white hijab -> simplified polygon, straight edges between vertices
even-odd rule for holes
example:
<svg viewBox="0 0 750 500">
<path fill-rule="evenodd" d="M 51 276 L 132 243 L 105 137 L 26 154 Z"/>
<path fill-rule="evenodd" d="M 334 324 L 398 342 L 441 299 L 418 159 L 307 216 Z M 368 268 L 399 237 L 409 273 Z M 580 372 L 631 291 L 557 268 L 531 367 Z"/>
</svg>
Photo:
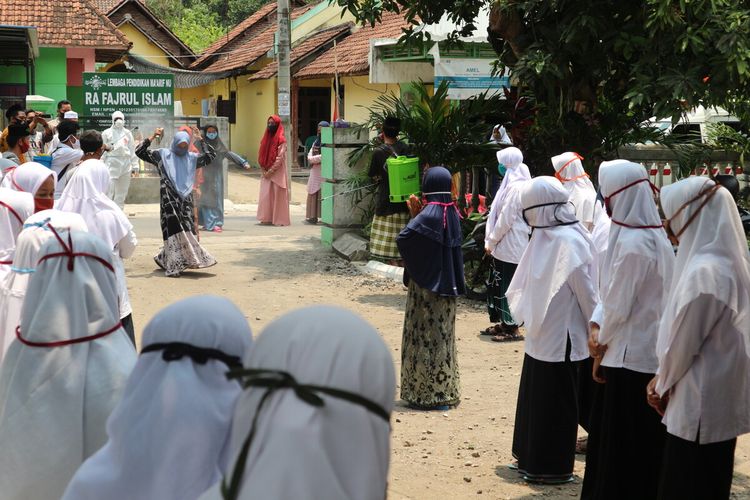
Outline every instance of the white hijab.
<svg viewBox="0 0 750 500">
<path fill-rule="evenodd" d="M 523 162 L 523 155 L 520 149 L 513 147 L 509 147 L 497 152 L 497 161 L 506 167 L 506 173 L 500 186 L 493 200 L 486 227 L 491 231 L 495 226 L 500 213 L 506 200 L 512 189 L 522 183 L 531 179 L 531 176 L 528 168 Z"/>
<path fill-rule="evenodd" d="M 135 367 L 128 380 L 122 399 L 107 422 L 108 443 L 81 466 L 68 487 L 62 500 L 128 500 L 133 499 L 188 500 L 195 499 L 221 478 L 228 461 L 228 440 L 235 403 L 242 390 L 238 382 L 225 377 L 230 366 L 220 360 L 210 357 L 203 365 L 188 356 L 166 362 L 164 358 L 179 349 L 174 348 L 141 353 Z M 158 313 L 145 328 L 143 336 L 144 349 L 157 344 L 182 343 L 199 348 L 217 350 L 241 363 L 252 342 L 252 334 L 243 313 L 227 299 L 213 296 L 197 296 L 172 304 Z"/>
<path fill-rule="evenodd" d="M 22 306 L 30 278 L 34 272 L 39 258 L 39 252 L 43 243 L 54 236 L 47 223 L 51 224 L 58 232 L 70 230 L 81 231 L 87 231 L 87 226 L 80 215 L 52 210 L 44 210 L 30 216 L 26 221 L 21 232 L 18 237 L 15 255 L 10 271 L 0 282 L 0 361 L 4 356 L 11 344 L 16 339 L 15 331 L 20 322 Z M 26 193 L 19 193 L 25 196 L 30 196 Z"/>
<path fill-rule="evenodd" d="M 386 494 L 389 461 L 390 427 L 388 422 L 358 404 L 320 393 L 325 405 L 317 408 L 302 400 L 290 389 L 279 389 L 268 398 L 258 418 L 256 433 L 248 454 L 238 498 L 313 500 L 382 500 Z M 395 392 L 395 377 L 391 355 L 377 331 L 365 321 L 349 311 L 335 307 L 317 306 L 297 310 L 283 316 L 268 326 L 256 341 L 244 363 L 246 368 L 288 371 L 300 384 L 310 384 L 347 391 L 368 399 L 390 414 Z M 230 482 L 238 453 L 247 437 L 261 399 L 266 392 L 264 388 L 253 387 L 244 391 L 237 404 L 231 436 L 232 460 L 225 480 Z M 217 484 L 200 499 L 221 499 L 220 488 Z"/>
<path fill-rule="evenodd" d="M 517 321 L 522 322 L 531 330 L 537 331 L 545 319 L 550 303 L 574 271 L 587 265 L 593 280 L 597 283 L 597 273 L 595 257 L 596 250 L 587 232 L 577 221 L 569 200 L 569 194 L 558 180 L 553 177 L 543 176 L 534 178 L 525 185 L 521 193 L 521 202 L 528 223 L 533 229 L 531 238 L 506 293 L 512 315 Z M 543 204 L 552 204 L 540 207 L 535 206 Z"/>
<path fill-rule="evenodd" d="M 594 207 L 597 194 L 593 185 L 583 167 L 578 154 L 573 152 L 566 152 L 551 159 L 555 171 L 555 175 L 563 184 L 570 194 L 570 201 L 574 205 L 576 215 L 581 223 L 590 224 L 594 223 Z"/>
<path fill-rule="evenodd" d="M 67 184 L 56 204 L 56 208 L 63 211 L 77 213 L 83 217 L 89 227 L 89 231 L 104 240 L 111 249 L 132 230 L 132 225 L 119 206 L 106 195 L 109 187 L 110 179 L 109 170 L 105 163 L 96 159 L 90 159 L 82 163 Z"/>
<path fill-rule="evenodd" d="M 9 187 L 14 190 L 29 193 L 34 196 L 44 182 L 51 176 L 55 185 L 57 182 L 57 176 L 54 171 L 36 162 L 26 162 L 15 169 L 9 174 L 10 182 Z"/>
<path fill-rule="evenodd" d="M 128 375 L 135 362 L 135 352 L 123 329 L 119 325 L 117 289 L 111 251 L 96 236 L 80 232 L 69 232 L 64 239 L 66 248 L 55 238 L 47 241 L 40 250 L 41 259 L 31 280 L 22 312 L 20 333 L 27 342 L 48 343 L 80 339 L 112 331 L 96 339 L 58 347 L 35 347 L 17 341 L 12 344 L 0 368 L 0 488 L 3 500 L 58 500 L 80 464 L 106 442 L 105 423 L 120 397 Z M 92 256 L 44 258 L 49 255 L 68 251 L 72 245 L 72 252 L 82 252 Z"/>
<path fill-rule="evenodd" d="M 16 240 L 23 227 L 24 222 L 34 211 L 34 200 L 32 195 L 4 188 L 0 188 L 0 276 L 4 276 L 7 272 L 13 259 L 16 246 Z"/>
<path fill-rule="evenodd" d="M 660 309 L 664 306 L 671 281 L 674 262 L 674 253 L 662 225 L 647 172 L 642 165 L 622 160 L 601 163 L 599 171 L 600 190 L 605 199 L 609 198 L 609 205 L 612 212 L 612 222 L 609 233 L 608 250 L 604 257 L 601 293 L 602 300 L 611 304 L 626 303 L 621 294 L 630 292 L 634 288 L 621 281 L 613 282 L 611 277 L 614 267 L 627 255 L 637 255 L 652 260 L 665 291 Z M 602 331 L 601 344 L 607 344 L 612 338 L 604 336 L 612 332 Z M 630 228 L 621 225 L 617 222 L 633 226 L 655 226 L 658 228 Z M 627 280 L 628 276 L 626 272 L 621 278 Z"/>
<path fill-rule="evenodd" d="M 657 353 L 661 360 L 674 340 L 670 335 L 672 323 L 690 303 L 703 294 L 713 296 L 732 311 L 732 321 L 736 329 L 744 335 L 746 352 L 750 357 L 750 257 L 745 236 L 735 203 L 729 191 L 720 187 L 701 210 L 701 207 L 715 185 L 715 181 L 704 177 L 690 177 L 661 189 L 661 205 L 673 232 L 677 233 L 686 227 L 680 237 L 671 289 L 660 325 Z M 696 217 L 686 226 L 687 222 L 697 213 Z"/>
<path fill-rule="evenodd" d="M 512 145 L 512 141 L 508 135 L 506 130 L 504 126 L 498 124 L 494 126 L 489 138 L 489 141 L 493 143 Z M 495 133 L 498 132 L 500 136 L 500 139 L 495 139 Z"/>
</svg>

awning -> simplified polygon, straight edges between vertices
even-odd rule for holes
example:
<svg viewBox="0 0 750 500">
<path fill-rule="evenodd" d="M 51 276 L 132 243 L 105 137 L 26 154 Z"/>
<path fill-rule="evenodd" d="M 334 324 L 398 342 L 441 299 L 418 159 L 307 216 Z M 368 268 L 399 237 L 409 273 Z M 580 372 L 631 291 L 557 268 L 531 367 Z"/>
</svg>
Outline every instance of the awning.
<svg viewBox="0 0 750 500">
<path fill-rule="evenodd" d="M 25 66 L 39 56 L 39 48 L 37 31 L 36 27 L 0 25 L 0 65 L 8 66 L 17 65 L 21 65 Z"/>
<path fill-rule="evenodd" d="M 128 68 L 138 73 L 170 73 L 174 75 L 174 82 L 175 88 L 190 88 L 202 86 L 217 80 L 229 77 L 233 73 L 230 71 L 210 73 L 212 72 L 193 71 L 175 68 L 160 65 L 152 62 L 147 59 L 129 53 L 125 63 Z"/>
</svg>

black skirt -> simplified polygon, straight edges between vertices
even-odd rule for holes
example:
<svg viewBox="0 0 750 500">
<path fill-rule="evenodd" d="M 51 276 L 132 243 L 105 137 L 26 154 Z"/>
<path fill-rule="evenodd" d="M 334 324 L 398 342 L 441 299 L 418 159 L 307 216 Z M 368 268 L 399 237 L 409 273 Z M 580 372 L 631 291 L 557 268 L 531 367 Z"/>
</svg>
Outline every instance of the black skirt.
<svg viewBox="0 0 750 500">
<path fill-rule="evenodd" d="M 593 365 L 593 358 L 588 357 L 579 364 L 579 379 L 578 394 L 579 416 L 579 424 L 587 433 L 590 432 L 590 423 L 593 401 L 597 383 L 593 379 L 592 375 Z"/>
<path fill-rule="evenodd" d="M 646 399 L 646 388 L 653 375 L 637 372 L 622 368 L 602 367 L 606 384 L 596 384 L 593 400 L 586 460 L 586 465 L 581 498 L 605 500 L 655 499 L 657 495 L 660 469 L 666 430 L 658 413 L 649 406 Z"/>
<path fill-rule="evenodd" d="M 563 481 L 572 477 L 574 465 L 578 420 L 577 394 L 579 362 L 569 361 L 569 347 L 565 362 L 546 362 L 537 360 L 525 354 L 520 382 L 513 440 L 513 455 L 518 461 L 518 470 L 528 481 Z"/>
<path fill-rule="evenodd" d="M 667 433 L 664 448 L 658 497 L 659 500 L 687 499 L 696 500 L 722 500 L 730 498 L 730 492 L 732 483 L 736 438 L 722 442 L 703 444 L 688 441 Z"/>
</svg>

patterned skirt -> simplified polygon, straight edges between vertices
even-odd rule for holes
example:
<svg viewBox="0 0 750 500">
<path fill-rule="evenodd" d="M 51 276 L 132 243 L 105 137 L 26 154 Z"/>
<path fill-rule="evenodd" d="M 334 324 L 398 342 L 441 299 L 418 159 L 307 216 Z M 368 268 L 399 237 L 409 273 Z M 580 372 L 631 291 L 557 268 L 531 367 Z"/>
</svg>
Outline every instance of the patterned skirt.
<svg viewBox="0 0 750 500">
<path fill-rule="evenodd" d="M 374 257 L 386 260 L 389 259 L 400 259 L 400 254 L 396 242 L 396 238 L 408 223 L 410 218 L 408 213 L 397 213 L 392 215 L 382 216 L 375 215 L 373 219 L 370 240 L 370 253 Z"/>
<path fill-rule="evenodd" d="M 488 289 L 487 298 L 488 311 L 491 323 L 498 323 L 502 321 L 503 324 L 511 326 L 517 326 L 510 312 L 508 302 L 505 294 L 517 268 L 517 264 L 513 264 L 496 259 L 492 257 L 490 269 L 487 284 Z"/>
<path fill-rule="evenodd" d="M 412 406 L 427 408 L 440 405 L 454 405 L 460 401 L 460 384 L 455 335 L 456 298 L 440 296 L 426 289 L 420 287 L 412 280 L 408 288 L 408 292 L 402 342 L 401 391 L 401 398 Z"/>
<path fill-rule="evenodd" d="M 216 264 L 216 260 L 199 243 L 196 233 L 192 194 L 184 199 L 178 196 L 167 176 L 162 176 L 160 195 L 161 193 L 160 220 L 164 245 L 160 251 L 154 258 L 157 265 L 165 270 L 166 276 L 174 277 L 178 276 L 187 269 L 194 269 L 210 267 Z"/>
</svg>

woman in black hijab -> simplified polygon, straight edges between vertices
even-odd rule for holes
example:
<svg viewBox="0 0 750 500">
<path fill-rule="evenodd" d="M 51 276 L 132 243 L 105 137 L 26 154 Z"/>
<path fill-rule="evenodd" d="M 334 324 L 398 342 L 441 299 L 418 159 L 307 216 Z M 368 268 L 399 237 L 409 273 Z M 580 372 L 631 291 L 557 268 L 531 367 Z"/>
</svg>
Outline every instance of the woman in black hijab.
<svg viewBox="0 0 750 500">
<path fill-rule="evenodd" d="M 413 408 L 443 410 L 460 403 L 460 386 L 455 338 L 456 297 L 465 293 L 465 287 L 461 247 L 462 237 L 460 218 L 451 194 L 451 173 L 443 167 L 433 167 L 426 171 L 423 183 L 423 193 L 427 204 L 397 237 L 397 244 L 405 265 L 405 283 L 409 283 L 402 343 L 401 398 Z"/>
</svg>

